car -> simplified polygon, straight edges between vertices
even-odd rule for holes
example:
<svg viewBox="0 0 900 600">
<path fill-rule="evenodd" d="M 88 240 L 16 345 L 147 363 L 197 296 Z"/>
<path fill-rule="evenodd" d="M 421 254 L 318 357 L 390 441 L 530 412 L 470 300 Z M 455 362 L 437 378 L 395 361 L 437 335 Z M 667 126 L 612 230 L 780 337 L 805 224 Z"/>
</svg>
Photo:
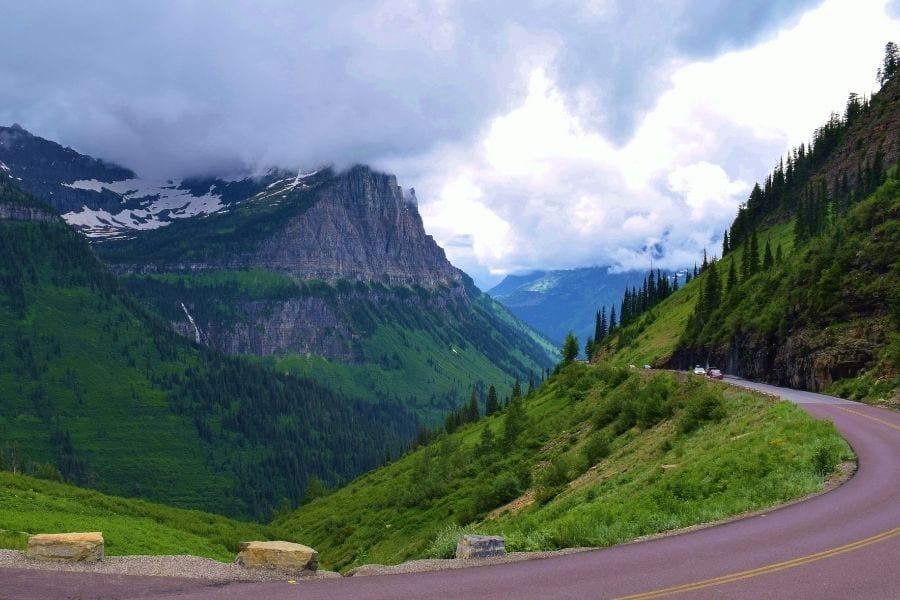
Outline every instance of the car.
<svg viewBox="0 0 900 600">
<path fill-rule="evenodd" d="M 694 374 L 702 376 L 706 374 L 706 370 L 702 367 L 698 365 L 694 368 L 693 372 Z"/>
<path fill-rule="evenodd" d="M 720 380 L 723 379 L 723 374 L 720 369 L 714 367 L 707 370 L 706 374 L 707 378 Z"/>
</svg>

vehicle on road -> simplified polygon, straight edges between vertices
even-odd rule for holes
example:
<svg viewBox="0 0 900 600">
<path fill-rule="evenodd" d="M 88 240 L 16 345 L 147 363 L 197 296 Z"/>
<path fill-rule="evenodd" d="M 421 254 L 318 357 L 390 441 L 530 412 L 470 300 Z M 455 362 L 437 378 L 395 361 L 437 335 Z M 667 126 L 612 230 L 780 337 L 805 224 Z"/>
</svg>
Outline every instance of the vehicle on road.
<svg viewBox="0 0 900 600">
<path fill-rule="evenodd" d="M 707 378 L 720 380 L 723 379 L 723 374 L 720 369 L 714 367 L 707 370 L 706 374 Z"/>
<path fill-rule="evenodd" d="M 702 376 L 706 374 L 706 370 L 701 366 L 697 365 L 693 370 L 693 373 L 697 375 L 701 375 Z"/>
</svg>

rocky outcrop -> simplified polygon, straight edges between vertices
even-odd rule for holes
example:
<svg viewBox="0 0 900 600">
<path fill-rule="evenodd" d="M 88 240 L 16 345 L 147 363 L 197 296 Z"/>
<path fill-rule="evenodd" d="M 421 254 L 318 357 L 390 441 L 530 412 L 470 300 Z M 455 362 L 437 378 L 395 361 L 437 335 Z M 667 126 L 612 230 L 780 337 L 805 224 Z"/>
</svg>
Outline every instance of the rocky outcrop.
<svg viewBox="0 0 900 600">
<path fill-rule="evenodd" d="M 38 208 L 6 203 L 0 203 L 0 221 L 5 220 L 21 221 L 44 222 L 52 222 L 60 220 L 58 216 Z"/>
<path fill-rule="evenodd" d="M 456 550 L 455 558 L 460 559 L 487 558 L 501 556 L 505 555 L 505 541 L 503 537 L 499 536 L 487 536 L 470 534 L 466 534 L 459 539 Z"/>
<path fill-rule="evenodd" d="M 316 571 L 318 566 L 318 553 L 313 549 L 301 544 L 282 541 L 253 541 L 249 542 L 242 542 L 235 563 L 248 568 L 267 568 L 285 570 L 296 572 L 307 571 Z"/>
<path fill-rule="evenodd" d="M 825 330 L 808 328 L 793 332 L 784 339 L 735 336 L 727 347 L 679 349 L 666 365 L 683 371 L 697 364 L 719 366 L 727 373 L 753 380 L 809 391 L 822 391 L 838 380 L 861 375 L 874 365 L 878 349 L 884 345 L 884 331 L 875 321 L 866 327 L 848 328 L 839 333 Z"/>
<path fill-rule="evenodd" d="M 305 279 L 375 281 L 392 284 L 415 284 L 428 287 L 462 281 L 460 274 L 447 260 L 444 252 L 425 231 L 412 190 L 405 196 L 394 176 L 374 172 L 365 167 L 355 167 L 322 188 L 314 205 L 298 215 L 273 237 L 262 243 L 252 257 L 250 266 L 263 266 Z"/>
<path fill-rule="evenodd" d="M 76 562 L 97 562 L 102 560 L 104 555 L 104 540 L 101 532 L 83 533 L 39 534 L 29 537 L 26 553 L 26 558 L 36 560 L 42 560 Z"/>
</svg>

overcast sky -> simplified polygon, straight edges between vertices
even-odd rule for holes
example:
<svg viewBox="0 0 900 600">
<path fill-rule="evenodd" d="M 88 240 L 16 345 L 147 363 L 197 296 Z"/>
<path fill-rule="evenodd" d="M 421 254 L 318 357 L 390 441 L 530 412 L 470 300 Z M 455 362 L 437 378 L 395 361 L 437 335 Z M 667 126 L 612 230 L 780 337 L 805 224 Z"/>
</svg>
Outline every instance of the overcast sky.
<svg viewBox="0 0 900 600">
<path fill-rule="evenodd" d="M 645 269 L 650 263 L 673 268 L 692 264 L 704 246 L 714 248 L 755 181 L 762 179 L 785 151 L 806 140 L 833 110 L 842 111 L 848 92 L 869 93 L 876 89 L 875 74 L 887 40 L 900 41 L 900 0 L 584 0 L 461 2 L 451 0 L 319 1 L 18 1 L 0 0 L 0 124 L 18 123 L 34 133 L 131 168 L 147 177 L 234 173 L 276 165 L 295 169 L 362 162 L 396 173 L 402 186 L 416 188 L 426 228 L 446 248 L 450 259 L 486 288 L 507 273 L 595 265 Z"/>
</svg>

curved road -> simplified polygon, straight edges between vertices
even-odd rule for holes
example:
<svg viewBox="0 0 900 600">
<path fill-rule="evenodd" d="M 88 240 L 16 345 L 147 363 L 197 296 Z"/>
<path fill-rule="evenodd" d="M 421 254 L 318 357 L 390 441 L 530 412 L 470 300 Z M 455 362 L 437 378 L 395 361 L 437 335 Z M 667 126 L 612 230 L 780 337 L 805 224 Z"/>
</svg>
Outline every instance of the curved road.
<svg viewBox="0 0 900 600">
<path fill-rule="evenodd" d="M 0 598 L 44 598 L 301 599 L 455 599 L 464 598 L 524 600 L 694 598 L 763 599 L 811 598 L 843 600 L 862 597 L 868 600 L 900 598 L 900 438 L 900 414 L 831 397 L 731 379 L 731 383 L 773 393 L 797 403 L 814 416 L 833 420 L 859 457 L 858 471 L 848 483 L 829 493 L 761 515 L 679 535 L 561 557 L 453 571 L 287 583 L 212 584 L 198 581 L 13 570 L 0 571 Z"/>
</svg>

